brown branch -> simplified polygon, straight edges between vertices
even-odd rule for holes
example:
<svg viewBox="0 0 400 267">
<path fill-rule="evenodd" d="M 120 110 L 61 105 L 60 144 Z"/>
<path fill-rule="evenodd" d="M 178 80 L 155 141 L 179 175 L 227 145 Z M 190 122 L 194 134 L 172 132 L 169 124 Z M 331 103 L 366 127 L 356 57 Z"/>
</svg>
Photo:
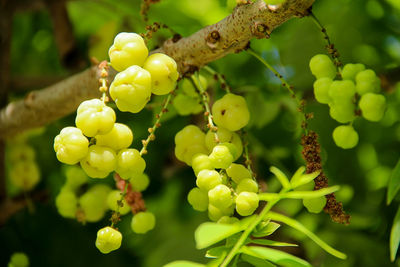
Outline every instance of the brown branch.
<svg viewBox="0 0 400 267">
<path fill-rule="evenodd" d="M 9 85 L 10 81 L 10 58 L 11 48 L 12 26 L 12 22 L 13 14 L 14 10 L 10 2 L 5 0 L 1 0 L 0 3 L 0 70 L 0 109 L 7 105 Z M 0 202 L 6 198 L 6 187 L 5 182 L 6 178 L 5 159 L 5 141 L 0 139 Z"/>
<path fill-rule="evenodd" d="M 213 61 L 232 53 L 238 52 L 246 48 L 251 39 L 256 38 L 268 37 L 274 29 L 291 18 L 306 16 L 309 8 L 315 0 L 287 0 L 282 6 L 267 6 L 263 0 L 259 0 L 254 3 L 240 6 L 235 9 L 232 14 L 216 24 L 204 28 L 188 37 L 177 40 L 171 39 L 166 41 L 158 51 L 164 52 L 176 60 L 182 75 L 189 73 Z M 0 139 L 34 127 L 41 126 L 58 119 L 75 111 L 79 103 L 89 98 L 98 96 L 98 77 L 95 72 L 95 68 L 91 68 L 64 81 L 39 91 L 32 92 L 23 100 L 11 103 L 7 107 L 0 111 Z M 115 74 L 110 73 L 109 77 L 112 81 Z"/>
</svg>

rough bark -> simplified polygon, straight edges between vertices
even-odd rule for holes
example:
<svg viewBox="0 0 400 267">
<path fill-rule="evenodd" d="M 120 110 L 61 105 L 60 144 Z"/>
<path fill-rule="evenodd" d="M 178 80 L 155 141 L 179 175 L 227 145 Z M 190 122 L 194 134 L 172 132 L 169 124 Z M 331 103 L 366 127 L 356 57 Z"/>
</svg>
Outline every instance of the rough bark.
<svg viewBox="0 0 400 267">
<path fill-rule="evenodd" d="M 263 0 L 259 0 L 251 4 L 242 5 L 234 9 L 232 13 L 221 21 L 202 29 L 188 37 L 177 40 L 171 39 L 166 41 L 159 50 L 174 58 L 177 62 L 182 75 L 189 73 L 213 61 L 232 53 L 238 52 L 246 48 L 250 40 L 254 38 L 267 38 L 275 28 L 294 17 L 301 17 L 306 15 L 314 0 L 288 0 L 281 6 L 267 6 Z M 58 119 L 75 111 L 80 102 L 98 96 L 98 75 L 94 67 L 47 88 L 31 92 L 25 99 L 11 103 L 5 108 L 0 111 L 0 138 L 4 138 L 25 130 L 43 125 Z M 112 80 L 116 72 L 109 74 L 109 79 Z"/>
</svg>

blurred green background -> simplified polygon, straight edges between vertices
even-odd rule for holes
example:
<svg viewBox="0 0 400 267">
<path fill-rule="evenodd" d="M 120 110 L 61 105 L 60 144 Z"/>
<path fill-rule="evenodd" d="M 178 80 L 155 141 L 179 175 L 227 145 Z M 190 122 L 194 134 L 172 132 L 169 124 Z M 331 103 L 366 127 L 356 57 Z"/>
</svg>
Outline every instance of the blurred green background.
<svg viewBox="0 0 400 267">
<path fill-rule="evenodd" d="M 334 145 L 330 133 L 339 124 L 329 117 L 328 107 L 314 102 L 312 91 L 313 78 L 307 65 L 313 55 L 325 52 L 322 35 L 310 18 L 292 19 L 274 31 L 270 39 L 253 40 L 250 45 L 280 71 L 307 101 L 307 111 L 315 113 L 309 127 L 319 133 L 325 170 L 331 185 L 338 184 L 343 186 L 337 197 L 344 202 L 345 209 L 352 217 L 350 226 L 334 224 L 326 214 L 311 215 L 305 211 L 300 201 L 283 201 L 276 209 L 301 221 L 326 241 L 349 256 L 347 261 L 338 260 L 327 254 L 308 239 L 284 226 L 274 237 L 301 244 L 293 253 L 307 259 L 315 266 L 400 266 L 399 260 L 391 264 L 389 258 L 389 238 L 390 230 L 400 199 L 386 205 L 386 187 L 390 174 L 400 156 L 400 86 L 395 83 L 400 80 L 400 2 L 396 0 L 316 0 L 312 10 L 326 28 L 344 63 L 363 63 L 377 72 L 387 83 L 384 89 L 389 105 L 384 119 L 378 124 L 359 119 L 353 124 L 361 138 L 356 149 L 342 150 Z M 35 203 L 36 211 L 32 214 L 25 209 L 12 216 L 0 230 L 0 266 L 5 266 L 14 251 L 23 251 L 29 256 L 32 266 L 132 266 L 157 267 L 174 260 L 182 259 L 205 262 L 204 252 L 195 249 L 194 231 L 199 224 L 207 219 L 206 214 L 194 211 L 186 201 L 186 195 L 196 182 L 191 169 L 176 160 L 173 153 L 175 133 L 189 123 L 204 125 L 202 116 L 178 117 L 172 108 L 154 142 L 149 145 L 149 152 L 145 157 L 147 164 L 146 173 L 150 176 L 151 184 L 144 194 L 147 206 L 157 217 L 156 229 L 145 235 L 133 234 L 130 228 L 130 215 L 124 217 L 118 226 L 124 235 L 121 249 L 106 255 L 99 253 L 94 244 L 97 230 L 108 223 L 108 216 L 98 223 L 89 223 L 83 226 L 76 221 L 62 218 L 56 211 L 54 200 L 65 180 L 61 164 L 57 161 L 52 147 L 54 138 L 63 127 L 74 124 L 74 114 L 47 126 L 40 134 L 32 136 L 29 141 L 36 151 L 43 179 L 35 190 L 46 189 L 50 196 L 47 202 Z M 294 102 L 269 71 L 247 53 L 228 55 L 210 65 L 224 75 L 235 93 L 245 94 L 252 116 L 249 128 L 250 152 L 254 158 L 258 177 L 266 182 L 270 191 L 278 186 L 268 170 L 272 164 L 291 174 L 304 163 L 301 157 L 299 116 Z M 64 68 L 57 52 L 50 15 L 46 9 L 34 10 L 20 10 L 14 15 L 11 58 L 12 80 L 43 80 L 43 85 L 20 87 L 11 92 L 10 99 L 21 97 L 30 90 L 42 87 L 53 78 L 70 76 L 71 70 Z M 89 58 L 107 59 L 107 52 L 115 35 L 120 31 L 144 32 L 144 24 L 139 15 L 141 0 L 99 0 L 95 1 L 68 1 L 67 6 L 81 59 L 89 65 Z M 216 0 L 163 0 L 149 9 L 149 20 L 164 23 L 183 36 L 187 36 L 207 25 L 217 22 L 230 13 L 236 1 Z M 140 140 L 147 136 L 147 128 L 153 124 L 154 110 L 145 110 L 138 114 L 117 113 L 117 120 L 131 126 L 135 136 L 133 147 L 141 148 Z M 149 44 L 153 49 L 171 35 L 168 30 L 160 30 Z M 222 91 L 210 76 L 206 76 L 215 95 L 222 95 Z M 113 185 L 112 177 L 99 182 Z M 153 102 L 162 100 L 154 97 Z"/>
</svg>

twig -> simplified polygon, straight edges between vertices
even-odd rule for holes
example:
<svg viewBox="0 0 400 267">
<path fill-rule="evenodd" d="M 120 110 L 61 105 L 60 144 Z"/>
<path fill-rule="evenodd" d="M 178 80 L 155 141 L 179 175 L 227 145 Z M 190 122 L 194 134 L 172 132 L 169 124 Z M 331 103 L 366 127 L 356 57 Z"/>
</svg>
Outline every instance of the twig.
<svg viewBox="0 0 400 267">
<path fill-rule="evenodd" d="M 282 86 L 286 88 L 289 92 L 291 96 L 296 102 L 298 107 L 298 111 L 302 114 L 304 118 L 303 119 L 302 127 L 306 134 L 307 134 L 308 130 L 307 125 L 308 127 L 307 122 L 311 115 L 306 114 L 305 109 L 305 104 L 304 100 L 302 100 L 296 95 L 294 91 L 294 87 L 289 84 L 280 73 L 265 60 L 251 48 L 247 49 L 249 50 L 246 50 L 249 54 L 253 56 L 257 59 L 271 71 L 281 82 Z"/>
<path fill-rule="evenodd" d="M 156 116 L 156 120 L 154 124 L 151 128 L 148 128 L 149 135 L 148 136 L 145 140 L 142 140 L 143 147 L 142 148 L 140 151 L 140 155 L 143 156 L 141 155 L 147 154 L 147 147 L 150 142 L 154 140 L 155 140 L 155 133 L 157 129 L 157 128 L 161 127 L 161 123 L 160 122 L 162 115 L 168 112 L 168 110 L 167 108 L 171 100 L 173 93 L 174 92 L 170 92 L 164 101 L 164 103 L 160 111 Z"/>
<path fill-rule="evenodd" d="M 222 89 L 226 90 L 227 93 L 231 93 L 231 88 L 227 82 L 226 81 L 225 77 L 207 65 L 203 67 L 203 69 L 210 73 L 212 76 L 213 74 L 214 79 L 218 80 Z"/>
<path fill-rule="evenodd" d="M 331 41 L 329 35 L 328 35 L 326 30 L 316 16 L 311 12 L 310 11 L 310 16 L 313 21 L 318 27 L 321 31 L 324 36 L 324 40 L 325 40 L 327 44 L 326 47 L 327 51 L 330 55 L 331 56 L 339 74 L 340 76 L 341 72 L 341 66 L 343 65 L 339 58 L 339 54 L 337 50 L 334 46 L 334 45 Z"/>
</svg>

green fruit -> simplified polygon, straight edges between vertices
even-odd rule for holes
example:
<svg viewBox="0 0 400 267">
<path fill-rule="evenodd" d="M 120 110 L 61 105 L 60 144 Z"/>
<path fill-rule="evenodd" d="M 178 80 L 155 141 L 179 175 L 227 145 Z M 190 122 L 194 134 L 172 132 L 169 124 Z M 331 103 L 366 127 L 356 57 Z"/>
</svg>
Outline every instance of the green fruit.
<svg viewBox="0 0 400 267">
<path fill-rule="evenodd" d="M 210 170 L 214 169 L 214 165 L 212 163 L 210 159 L 207 155 L 199 153 L 194 156 L 192 160 L 192 167 L 195 174 L 197 176 L 198 173 L 202 170 L 208 169 Z"/>
<path fill-rule="evenodd" d="M 122 71 L 129 67 L 129 66 L 136 65 L 142 66 L 144 62 L 148 55 L 148 50 L 143 38 L 138 34 L 134 33 L 120 32 L 115 38 L 113 44 L 108 51 L 112 67 L 118 71 Z"/>
<path fill-rule="evenodd" d="M 205 139 L 205 143 L 208 150 L 211 153 L 214 147 L 218 144 L 216 140 L 216 134 L 220 143 L 220 144 L 224 144 L 227 145 L 227 143 L 232 144 L 236 147 L 236 152 L 234 156 L 234 160 L 236 160 L 241 156 L 243 151 L 243 147 L 241 139 L 239 135 L 224 128 L 220 127 L 218 127 L 218 129 L 216 133 L 212 131 L 211 130 L 207 132 Z M 230 150 L 232 150 L 231 147 Z"/>
<path fill-rule="evenodd" d="M 187 199 L 189 203 L 193 208 L 194 209 L 198 211 L 206 211 L 208 207 L 209 202 L 208 197 L 207 191 L 204 191 L 199 188 L 195 187 L 189 193 L 187 197 Z"/>
<path fill-rule="evenodd" d="M 214 121 L 218 126 L 228 129 L 230 131 L 236 131 L 244 127 L 248 124 L 250 118 L 250 114 L 247 105 L 246 100 L 241 96 L 228 93 L 222 98 L 218 100 L 213 104 L 212 109 L 212 113 Z"/>
<path fill-rule="evenodd" d="M 330 109 L 329 113 L 332 118 L 341 123 L 345 123 L 353 121 L 355 118 L 355 105 L 351 102 L 344 102 L 339 104 L 333 103 L 329 103 Z"/>
<path fill-rule="evenodd" d="M 80 164 L 82 168 L 89 177 L 96 178 L 104 178 L 108 176 L 110 172 L 114 171 L 117 165 L 117 156 L 114 150 L 111 149 L 111 148 L 95 145 L 90 146 L 87 154 L 85 158 L 81 160 Z"/>
<path fill-rule="evenodd" d="M 10 181 L 17 187 L 25 191 L 29 191 L 35 187 L 36 185 L 40 180 L 40 171 L 38 166 L 35 161 L 21 161 L 11 166 L 9 173 Z"/>
<path fill-rule="evenodd" d="M 216 186 L 222 183 L 222 179 L 220 175 L 217 171 L 213 170 L 203 170 L 198 173 L 196 183 L 199 188 L 205 191 L 208 191 L 212 189 Z"/>
<path fill-rule="evenodd" d="M 131 130 L 127 125 L 119 123 L 115 123 L 113 129 L 108 133 L 104 135 L 98 135 L 95 137 L 96 141 L 96 145 L 105 146 L 111 148 L 116 151 L 120 150 L 121 149 L 128 148 L 131 144 L 133 140 L 133 134 Z"/>
<path fill-rule="evenodd" d="M 154 53 L 149 56 L 144 63 L 143 68 L 148 71 L 151 75 L 152 86 L 151 90 L 153 94 L 158 95 L 164 95 L 169 93 L 175 89 L 177 79 L 179 78 L 179 74 L 177 70 L 177 65 L 174 59 L 165 54 L 159 53 Z"/>
<path fill-rule="evenodd" d="M 361 71 L 365 70 L 365 66 L 362 64 L 346 64 L 343 68 L 341 74 L 342 78 L 345 80 L 350 80 L 355 81 L 356 75 Z"/>
<path fill-rule="evenodd" d="M 78 206 L 78 200 L 74 192 L 67 190 L 63 190 L 57 195 L 56 200 L 56 206 L 58 211 L 60 215 L 66 218 L 75 218 Z"/>
<path fill-rule="evenodd" d="M 347 125 L 343 125 L 335 128 L 333 132 L 333 138 L 336 145 L 344 149 L 349 149 L 355 147 L 358 143 L 359 138 L 357 133 L 352 126 Z"/>
<path fill-rule="evenodd" d="M 311 58 L 311 59 L 309 63 L 310 69 L 312 73 L 317 79 L 326 77 L 327 78 L 334 79 L 336 76 L 336 69 L 333 63 L 330 58 L 326 55 L 322 54 L 318 54 Z"/>
<path fill-rule="evenodd" d="M 225 169 L 229 167 L 233 161 L 233 157 L 228 147 L 224 145 L 218 145 L 213 148 L 213 150 L 209 156 L 209 158 L 212 164 L 215 168 L 221 169 Z"/>
<path fill-rule="evenodd" d="M 74 190 L 78 188 L 82 185 L 88 182 L 88 177 L 86 174 L 80 167 L 76 166 L 66 166 L 65 171 L 66 181 L 66 185 L 74 189 Z"/>
<path fill-rule="evenodd" d="M 102 135 L 106 134 L 112 130 L 116 119 L 116 115 L 113 109 L 105 105 L 105 103 L 99 99 L 93 99 L 82 102 L 79 106 L 77 110 L 77 114 L 75 122 L 77 127 L 81 130 L 84 135 L 89 137 L 93 137 L 97 135 Z"/>
<path fill-rule="evenodd" d="M 314 95 L 316 100 L 320 103 L 327 104 L 332 101 L 332 100 L 329 95 L 329 90 L 332 83 L 332 80 L 333 79 L 324 77 L 325 78 L 320 78 L 315 81 L 313 85 L 314 91 Z"/>
<path fill-rule="evenodd" d="M 124 112 L 127 111 L 133 113 L 137 113 L 141 111 L 150 99 L 151 96 L 152 82 L 151 74 L 146 70 L 136 65 L 134 65 L 117 74 L 112 82 L 109 90 L 111 98 L 114 100 L 116 105 L 119 110 Z"/>
<path fill-rule="evenodd" d="M 359 95 L 363 95 L 367 93 L 375 93 L 379 91 L 380 89 L 380 80 L 376 75 L 374 71 L 370 69 L 365 70 L 361 71 L 356 75 L 356 88 L 357 92 Z"/>
<path fill-rule="evenodd" d="M 122 235 L 120 232 L 113 228 L 107 226 L 101 229 L 97 232 L 97 237 L 95 245 L 103 254 L 107 254 L 112 251 L 118 249 L 121 245 L 122 239 Z"/>
<path fill-rule="evenodd" d="M 116 163 L 117 161 L 116 167 L 116 171 L 121 177 L 122 178 L 127 180 L 136 175 L 141 175 L 144 171 L 146 167 L 146 163 L 145 161 L 140 154 L 140 152 L 136 149 L 123 149 L 118 152 Z"/>
<path fill-rule="evenodd" d="M 183 94 L 179 94 L 174 98 L 173 105 L 179 115 L 184 116 L 191 114 L 196 114 L 200 113 L 203 109 L 202 105 L 199 103 L 198 99 Z"/>
<path fill-rule="evenodd" d="M 231 190 L 225 185 L 221 184 L 216 186 L 208 192 L 208 195 L 209 203 L 216 207 L 223 209 L 225 209 L 232 205 L 233 201 L 232 195 L 231 194 Z"/>
<path fill-rule="evenodd" d="M 382 119 L 385 112 L 386 106 L 386 100 L 384 96 L 380 94 L 369 93 L 365 93 L 361 98 L 359 102 L 359 106 L 362 112 L 362 116 L 366 119 L 370 121 L 379 121 Z"/>
<path fill-rule="evenodd" d="M 236 198 L 236 210 L 240 216 L 248 216 L 254 213 L 254 212 L 257 208 L 259 203 L 259 198 L 257 194 L 252 192 L 241 192 Z"/>
<path fill-rule="evenodd" d="M 58 160 L 63 163 L 72 165 L 77 163 L 84 158 L 85 158 L 88 152 L 89 142 L 87 138 L 85 137 L 80 129 L 73 127 L 66 127 L 61 130 L 60 134 L 55 137 L 54 142 L 54 148 Z"/>
<path fill-rule="evenodd" d="M 25 253 L 20 252 L 16 252 L 11 255 L 10 261 L 8 265 L 10 267 L 28 267 L 29 265 L 29 259 Z"/>
<path fill-rule="evenodd" d="M 237 184 L 239 184 L 241 180 L 246 179 L 252 179 L 251 173 L 250 172 L 245 166 L 240 164 L 232 163 L 226 170 L 227 173 L 230 178 Z"/>
<path fill-rule="evenodd" d="M 239 183 L 236 188 L 236 192 L 238 193 L 245 192 L 251 192 L 258 193 L 258 186 L 257 182 L 252 179 L 242 179 Z"/>
<path fill-rule="evenodd" d="M 111 210 L 116 211 L 118 210 L 121 214 L 122 215 L 124 215 L 130 212 L 131 210 L 130 206 L 129 206 L 124 198 L 122 198 L 122 201 L 121 201 L 122 193 L 120 190 L 113 190 L 108 194 L 107 199 L 108 208 Z M 123 206 L 119 205 L 119 203 L 120 200 L 122 205 Z"/>
<path fill-rule="evenodd" d="M 97 194 L 91 191 L 88 191 L 79 198 L 79 204 L 82 210 L 85 215 L 85 220 L 89 222 L 96 222 L 102 219 L 105 214 L 104 201 L 106 200 L 106 196 L 103 200 L 99 199 Z"/>
<path fill-rule="evenodd" d="M 151 230 L 155 227 L 155 217 L 153 213 L 149 212 L 139 212 L 133 216 L 131 223 L 131 227 L 134 233 L 142 234 L 146 233 Z"/>
<path fill-rule="evenodd" d="M 193 125 L 188 125 L 180 131 L 175 135 L 175 154 L 178 160 L 185 162 L 187 165 L 191 166 L 193 156 L 200 153 L 204 154 L 208 154 L 208 151 L 205 145 L 205 134 L 197 126 Z"/>
<path fill-rule="evenodd" d="M 356 92 L 356 90 L 355 86 L 353 82 L 349 80 L 344 80 L 342 81 L 333 81 L 330 86 L 329 91 L 329 97 L 333 100 L 335 104 L 340 104 L 347 103 L 353 99 Z"/>
<path fill-rule="evenodd" d="M 138 174 L 131 177 L 130 180 L 129 180 L 132 186 L 133 190 L 140 192 L 145 191 L 148 186 L 150 182 L 150 180 L 147 174 L 143 173 L 142 174 Z"/>
</svg>

